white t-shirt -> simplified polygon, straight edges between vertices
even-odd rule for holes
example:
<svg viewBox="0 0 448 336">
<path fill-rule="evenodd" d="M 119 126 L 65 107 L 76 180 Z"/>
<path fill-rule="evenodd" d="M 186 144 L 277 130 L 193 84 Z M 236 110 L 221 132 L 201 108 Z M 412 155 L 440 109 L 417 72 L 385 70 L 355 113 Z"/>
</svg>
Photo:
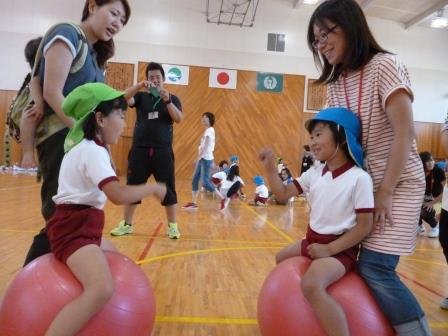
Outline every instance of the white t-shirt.
<svg viewBox="0 0 448 336">
<path fill-rule="evenodd" d="M 260 197 L 264 198 L 268 198 L 269 196 L 269 192 L 267 187 L 264 184 L 262 185 L 257 186 L 255 190 L 255 194 L 259 196 Z"/>
<path fill-rule="evenodd" d="M 212 178 L 214 178 L 218 179 L 222 181 L 226 179 L 227 177 L 227 175 L 225 171 L 221 171 L 214 173 L 212 176 Z"/>
<path fill-rule="evenodd" d="M 93 140 L 83 139 L 80 143 L 70 150 L 64 157 L 61 165 L 58 183 L 59 183 L 57 194 L 53 197 L 53 201 L 57 204 L 79 204 L 88 205 L 100 209 L 104 207 L 107 197 L 101 189 L 106 183 L 118 180 L 115 172 L 112 167 L 109 152 L 104 146 Z"/>
<path fill-rule="evenodd" d="M 213 127 L 208 127 L 204 132 L 203 136 L 201 138 L 200 145 L 198 149 L 200 154 L 202 150 L 201 160 L 202 159 L 209 160 L 213 160 L 214 158 L 213 153 L 215 146 L 215 132 Z M 208 137 L 208 141 L 206 145 L 206 140 Z"/>
<path fill-rule="evenodd" d="M 342 234 L 356 225 L 356 214 L 363 212 L 374 212 L 374 206 L 373 184 L 370 175 L 360 168 L 349 163 L 331 172 L 328 170 L 327 165 L 321 165 L 305 172 L 293 182 L 299 190 L 299 194 L 303 192 L 308 193 L 308 200 L 311 208 L 310 217 L 310 225 L 311 229 L 320 234 Z"/>
</svg>

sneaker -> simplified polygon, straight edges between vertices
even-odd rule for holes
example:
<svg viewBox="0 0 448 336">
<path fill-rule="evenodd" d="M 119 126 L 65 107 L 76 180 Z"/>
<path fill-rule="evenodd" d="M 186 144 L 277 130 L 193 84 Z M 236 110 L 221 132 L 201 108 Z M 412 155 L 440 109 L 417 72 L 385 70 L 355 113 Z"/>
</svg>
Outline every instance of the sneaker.
<svg viewBox="0 0 448 336">
<path fill-rule="evenodd" d="M 109 232 L 113 236 L 120 236 L 133 233 L 133 226 L 130 224 L 126 224 L 125 220 L 121 220 L 118 224 L 118 226 Z"/>
<path fill-rule="evenodd" d="M 186 203 L 183 207 L 182 205 L 182 209 L 198 209 L 198 205 L 196 203 L 192 202 L 190 202 Z"/>
<path fill-rule="evenodd" d="M 430 229 L 429 234 L 428 232 L 428 237 L 431 238 L 437 238 L 439 235 L 439 227 L 438 225 L 435 227 Z"/>
<path fill-rule="evenodd" d="M 440 308 L 443 309 L 448 310 L 448 298 L 445 298 L 445 300 L 444 298 L 440 304 Z"/>
<path fill-rule="evenodd" d="M 223 210 L 226 209 L 230 201 L 230 198 L 224 198 L 226 199 L 222 199 L 220 202 L 219 210 Z"/>
<path fill-rule="evenodd" d="M 418 233 L 419 235 L 423 235 L 425 232 L 425 226 L 424 228 L 423 224 L 419 224 L 421 225 L 418 225 Z"/>
<path fill-rule="evenodd" d="M 167 234 L 170 239 L 179 239 L 180 237 L 180 233 L 177 226 L 177 223 L 169 223 L 168 226 L 168 230 Z"/>
</svg>

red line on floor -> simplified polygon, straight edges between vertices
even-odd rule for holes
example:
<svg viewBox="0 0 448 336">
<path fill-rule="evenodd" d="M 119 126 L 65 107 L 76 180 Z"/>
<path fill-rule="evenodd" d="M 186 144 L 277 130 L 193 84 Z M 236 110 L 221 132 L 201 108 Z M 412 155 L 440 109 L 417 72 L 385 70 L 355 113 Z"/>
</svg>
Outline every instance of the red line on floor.
<svg viewBox="0 0 448 336">
<path fill-rule="evenodd" d="M 404 273 L 397 272 L 397 274 L 398 274 L 402 277 L 409 281 L 410 281 L 419 286 L 436 295 L 442 298 L 445 298 L 445 296 L 430 288 L 420 282 L 413 279 L 403 274 Z"/>
<path fill-rule="evenodd" d="M 163 222 L 160 222 L 155 229 L 151 236 L 152 236 L 147 243 L 141 254 L 138 259 L 139 261 L 145 259 L 148 254 L 151 247 L 154 241 L 154 237 L 157 236 L 163 224 Z"/>
</svg>

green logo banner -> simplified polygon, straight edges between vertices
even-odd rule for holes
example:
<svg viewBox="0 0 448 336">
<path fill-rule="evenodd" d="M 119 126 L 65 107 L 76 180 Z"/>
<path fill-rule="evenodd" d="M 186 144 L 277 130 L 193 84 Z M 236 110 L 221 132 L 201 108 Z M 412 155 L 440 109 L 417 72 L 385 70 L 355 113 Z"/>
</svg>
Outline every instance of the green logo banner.
<svg viewBox="0 0 448 336">
<path fill-rule="evenodd" d="M 258 72 L 257 75 L 257 91 L 277 92 L 276 93 L 282 92 L 283 88 L 283 74 L 279 74 L 262 72 Z"/>
</svg>

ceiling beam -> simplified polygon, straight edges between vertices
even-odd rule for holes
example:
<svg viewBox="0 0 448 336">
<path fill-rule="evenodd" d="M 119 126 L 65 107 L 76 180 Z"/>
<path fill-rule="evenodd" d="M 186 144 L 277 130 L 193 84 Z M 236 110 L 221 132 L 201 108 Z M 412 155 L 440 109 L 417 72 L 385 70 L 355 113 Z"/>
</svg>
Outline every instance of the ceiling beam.
<svg viewBox="0 0 448 336">
<path fill-rule="evenodd" d="M 404 23 L 404 28 L 407 30 L 414 25 L 418 23 L 433 13 L 442 8 L 448 5 L 448 0 L 442 0 L 437 2 L 432 6 L 426 10 L 416 15 L 408 21 Z"/>
<path fill-rule="evenodd" d="M 293 7 L 294 9 L 297 8 L 298 4 L 300 0 L 293 0 Z"/>
</svg>

